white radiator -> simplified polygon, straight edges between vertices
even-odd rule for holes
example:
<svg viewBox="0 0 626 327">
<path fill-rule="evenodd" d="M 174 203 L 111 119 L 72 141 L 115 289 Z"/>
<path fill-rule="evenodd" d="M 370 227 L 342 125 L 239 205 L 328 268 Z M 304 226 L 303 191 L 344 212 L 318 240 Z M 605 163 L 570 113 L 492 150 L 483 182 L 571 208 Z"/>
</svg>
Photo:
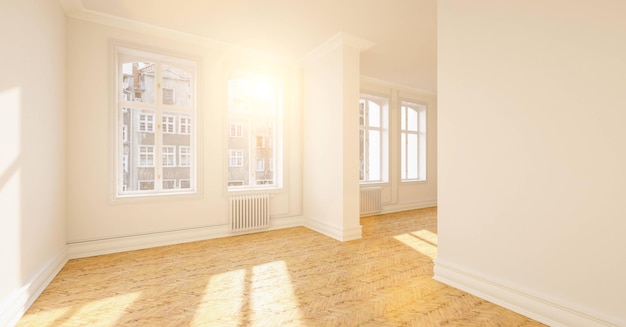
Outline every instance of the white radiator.
<svg viewBox="0 0 626 327">
<path fill-rule="evenodd" d="M 230 228 L 232 232 L 241 232 L 264 229 L 270 226 L 269 194 L 254 194 L 250 195 L 230 196 Z"/>
<path fill-rule="evenodd" d="M 360 189 L 360 216 L 374 214 L 382 212 L 382 187 L 369 187 Z"/>
</svg>

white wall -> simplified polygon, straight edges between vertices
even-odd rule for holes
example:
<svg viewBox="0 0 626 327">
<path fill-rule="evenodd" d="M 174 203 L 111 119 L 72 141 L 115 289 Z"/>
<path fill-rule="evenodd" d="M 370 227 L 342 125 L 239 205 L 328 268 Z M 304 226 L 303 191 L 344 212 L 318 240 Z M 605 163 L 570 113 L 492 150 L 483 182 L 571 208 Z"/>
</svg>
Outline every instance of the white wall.
<svg viewBox="0 0 626 327">
<path fill-rule="evenodd" d="M 358 132 L 358 112 L 355 108 L 358 102 L 359 88 L 359 61 L 360 49 L 347 45 L 343 35 L 339 34 L 319 48 L 313 51 L 304 62 L 303 69 L 303 156 L 303 214 L 305 218 L 305 225 L 334 238 L 341 240 L 348 240 L 362 237 L 359 219 Z"/>
<path fill-rule="evenodd" d="M 361 77 L 361 93 L 387 97 L 389 101 L 389 142 L 389 181 L 381 184 L 382 188 L 383 213 L 387 213 L 420 208 L 436 206 L 437 202 L 437 100 L 436 95 L 420 90 L 367 77 Z M 401 182 L 400 117 L 400 109 L 401 101 L 409 101 L 422 104 L 427 107 L 426 146 L 426 180 L 417 182 Z M 363 184 L 364 187 L 371 184 Z"/>
<path fill-rule="evenodd" d="M 438 3 L 439 70 L 439 257 L 436 264 L 436 274 L 439 279 L 481 295 L 554 325 L 626 325 L 626 237 L 626 168 L 626 97 L 623 89 L 626 84 L 625 2 L 607 0 L 574 2 L 562 0 L 544 2 L 481 0 L 468 2 L 443 0 Z"/>
<path fill-rule="evenodd" d="M 0 110 L 2 114 L 0 121 L 0 256 L 3 262 L 0 271 L 0 325 L 10 325 L 34 299 L 47 279 L 65 262 L 65 102 L 65 15 L 56 1 L 25 0 L 21 1 L 4 1 L 0 3 L 0 38 L 2 45 L 0 67 Z"/>
<path fill-rule="evenodd" d="M 202 238 L 209 237 L 213 227 L 225 226 L 228 222 L 228 193 L 226 189 L 226 133 L 225 122 L 227 77 L 230 68 L 262 69 L 284 74 L 286 81 L 285 130 L 286 134 L 285 155 L 285 188 L 274 193 L 271 204 L 273 220 L 288 217 L 299 217 L 301 212 L 300 161 L 299 157 L 300 121 L 297 94 L 299 72 L 291 68 L 290 64 L 256 58 L 231 49 L 223 49 L 190 37 L 173 37 L 165 32 L 162 37 L 148 28 L 139 28 L 140 32 L 77 19 L 68 19 L 68 161 L 68 242 L 72 243 L 185 230 L 204 229 L 197 237 Z M 159 198 L 149 201 L 118 203 L 111 202 L 109 152 L 111 133 L 109 121 L 113 103 L 112 95 L 113 63 L 110 41 L 119 41 L 142 47 L 154 48 L 199 59 L 198 108 L 200 117 L 199 140 L 201 162 L 199 179 L 201 194 L 196 198 L 168 199 Z"/>
</svg>

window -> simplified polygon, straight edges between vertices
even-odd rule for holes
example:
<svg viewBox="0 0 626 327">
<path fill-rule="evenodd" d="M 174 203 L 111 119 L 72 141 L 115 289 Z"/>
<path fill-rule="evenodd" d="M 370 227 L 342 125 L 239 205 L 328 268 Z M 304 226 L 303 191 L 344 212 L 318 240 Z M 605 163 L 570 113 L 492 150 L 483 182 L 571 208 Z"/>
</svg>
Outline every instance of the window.
<svg viewBox="0 0 626 327">
<path fill-rule="evenodd" d="M 128 172 L 128 156 L 129 155 L 126 154 L 122 155 L 122 162 L 123 170 L 124 172 Z"/>
<path fill-rule="evenodd" d="M 163 189 L 169 189 L 167 190 L 176 189 L 176 180 L 163 180 Z"/>
<path fill-rule="evenodd" d="M 360 124 L 360 133 L 359 137 L 360 147 L 360 182 L 365 183 L 379 182 L 379 183 L 388 181 L 388 114 L 388 98 L 380 97 L 366 94 L 362 94 L 360 100 L 359 106 Z"/>
<path fill-rule="evenodd" d="M 162 118 L 162 129 L 163 133 L 173 134 L 176 130 L 175 129 L 175 122 L 176 118 L 175 115 L 169 114 L 164 114 Z"/>
<path fill-rule="evenodd" d="M 241 150 L 230 150 L 229 153 L 229 166 L 232 167 L 243 167 L 243 151 Z"/>
<path fill-rule="evenodd" d="M 401 106 L 401 181 L 421 181 L 426 179 L 426 106 L 411 102 L 402 101 Z"/>
<path fill-rule="evenodd" d="M 191 147 L 187 146 L 179 146 L 179 166 L 182 167 L 189 167 L 191 164 Z"/>
<path fill-rule="evenodd" d="M 175 167 L 176 165 L 176 146 L 172 146 L 168 145 L 169 146 L 163 146 L 162 153 L 162 165 L 165 167 Z"/>
<path fill-rule="evenodd" d="M 196 63 L 188 60 L 115 45 L 117 86 L 115 104 L 115 135 L 123 134 L 121 138 L 117 137 L 115 145 L 115 182 L 116 197 L 126 197 L 151 194 L 194 193 L 196 185 L 196 162 L 191 154 L 196 149 L 196 136 L 193 132 L 196 112 L 195 95 L 195 85 Z"/>
<path fill-rule="evenodd" d="M 138 162 L 137 166 L 140 167 L 154 167 L 154 146 L 150 145 L 141 145 L 143 146 L 139 146 L 138 156 Z"/>
<path fill-rule="evenodd" d="M 265 160 L 262 158 L 258 159 L 257 158 L 256 165 L 256 170 L 257 172 L 261 172 L 265 170 Z"/>
<path fill-rule="evenodd" d="M 179 133 L 182 134 L 191 134 L 191 120 L 188 116 L 184 116 L 184 115 L 179 117 Z"/>
<path fill-rule="evenodd" d="M 243 127 L 241 123 L 236 123 L 232 122 L 234 123 L 230 123 L 229 136 L 230 137 L 242 138 L 243 136 Z"/>
<path fill-rule="evenodd" d="M 169 88 L 163 88 L 163 104 L 169 105 L 173 105 L 175 103 L 174 90 L 175 89 Z"/>
<path fill-rule="evenodd" d="M 139 116 L 138 125 L 139 123 L 138 130 L 140 132 L 150 133 L 154 132 L 154 114 L 150 113 L 140 113 Z"/>
<path fill-rule="evenodd" d="M 281 187 L 282 175 L 280 168 L 282 136 L 282 91 L 281 82 L 278 78 L 250 73 L 234 72 L 228 82 L 228 144 L 229 154 L 227 184 L 228 190 L 246 190 L 258 188 L 276 188 Z M 266 169 L 266 161 L 274 168 L 274 162 L 279 169 Z"/>
</svg>

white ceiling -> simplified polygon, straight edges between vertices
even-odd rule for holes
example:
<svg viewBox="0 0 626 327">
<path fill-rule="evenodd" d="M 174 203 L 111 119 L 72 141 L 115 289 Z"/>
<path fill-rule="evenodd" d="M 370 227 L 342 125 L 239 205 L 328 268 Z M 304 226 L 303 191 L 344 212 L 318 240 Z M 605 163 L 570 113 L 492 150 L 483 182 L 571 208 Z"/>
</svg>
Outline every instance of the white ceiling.
<svg viewBox="0 0 626 327">
<path fill-rule="evenodd" d="M 81 0 L 85 9 L 167 28 L 270 53 L 292 59 L 299 59 L 339 32 L 350 34 L 373 42 L 377 44 L 361 54 L 361 74 L 367 76 L 429 92 L 436 93 L 436 0 L 267 0 L 85 0 Z"/>
</svg>

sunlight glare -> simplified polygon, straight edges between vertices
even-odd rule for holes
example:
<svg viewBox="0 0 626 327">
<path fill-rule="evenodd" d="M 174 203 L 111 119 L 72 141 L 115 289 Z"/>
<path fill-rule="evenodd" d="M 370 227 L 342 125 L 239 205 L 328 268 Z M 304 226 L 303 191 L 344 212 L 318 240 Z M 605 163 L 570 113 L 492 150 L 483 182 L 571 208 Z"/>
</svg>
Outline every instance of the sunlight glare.
<svg viewBox="0 0 626 327">
<path fill-rule="evenodd" d="M 413 232 L 394 236 L 395 239 L 401 242 L 419 252 L 433 259 L 437 257 L 436 234 L 429 231 L 423 229 L 423 230 Z"/>
<path fill-rule="evenodd" d="M 101 327 L 117 326 L 118 320 L 128 313 L 125 310 L 131 306 L 140 296 L 142 292 L 134 292 L 132 293 L 122 294 L 102 299 L 92 301 L 84 305 L 67 321 L 67 325 L 75 325 L 88 326 L 92 327 L 96 326 Z"/>
<path fill-rule="evenodd" d="M 222 318 L 228 318 L 228 321 L 235 321 L 231 317 L 239 316 L 240 321 L 242 319 L 241 314 L 244 309 L 244 294 L 246 287 L 246 273 L 244 269 L 241 269 L 212 275 L 205 290 L 202 300 L 198 305 L 194 316 L 189 326 L 209 326 Z M 244 320 L 232 325 L 236 326 L 245 324 Z"/>
<path fill-rule="evenodd" d="M 253 267 L 253 273 L 252 280 L 250 305 L 252 312 L 252 317 L 251 321 L 260 321 L 267 320 L 267 314 L 276 314 L 271 317 L 271 321 L 277 325 L 298 325 L 302 316 L 298 306 L 298 301 L 295 294 L 289 272 L 284 261 L 275 261 Z"/>
</svg>

